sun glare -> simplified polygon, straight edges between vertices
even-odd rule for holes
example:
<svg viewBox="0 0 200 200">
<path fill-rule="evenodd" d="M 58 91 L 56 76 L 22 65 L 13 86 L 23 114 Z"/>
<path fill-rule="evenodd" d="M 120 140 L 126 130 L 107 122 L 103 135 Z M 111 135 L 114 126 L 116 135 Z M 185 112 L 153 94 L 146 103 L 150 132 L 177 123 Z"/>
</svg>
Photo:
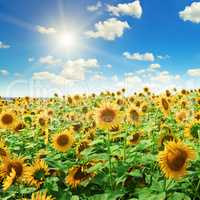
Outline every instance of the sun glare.
<svg viewBox="0 0 200 200">
<path fill-rule="evenodd" d="M 75 34 L 71 32 L 64 32 L 58 35 L 57 36 L 56 41 L 57 39 L 57 45 L 58 43 L 59 48 L 74 48 L 76 46 L 77 42 L 77 38 Z"/>
</svg>

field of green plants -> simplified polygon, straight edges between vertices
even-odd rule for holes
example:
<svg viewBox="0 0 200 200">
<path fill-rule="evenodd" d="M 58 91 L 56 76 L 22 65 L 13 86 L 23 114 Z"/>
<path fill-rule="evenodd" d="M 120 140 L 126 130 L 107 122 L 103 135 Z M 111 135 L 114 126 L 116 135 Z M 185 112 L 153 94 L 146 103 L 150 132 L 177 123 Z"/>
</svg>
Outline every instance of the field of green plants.
<svg viewBox="0 0 200 200">
<path fill-rule="evenodd" d="M 0 180 L 1 184 L 0 195 L 0 200 L 51 200 L 55 199 L 62 200 L 128 200 L 165 200 L 179 200 L 200 199 L 200 159 L 199 155 L 200 149 L 200 89 L 192 90 L 167 90 L 158 95 L 151 92 L 147 87 L 141 92 L 127 96 L 125 89 L 115 92 L 105 91 L 98 95 L 94 94 L 89 95 L 83 94 L 59 97 L 56 93 L 52 98 L 45 99 L 25 97 L 21 98 L 8 99 L 0 98 Z"/>
</svg>

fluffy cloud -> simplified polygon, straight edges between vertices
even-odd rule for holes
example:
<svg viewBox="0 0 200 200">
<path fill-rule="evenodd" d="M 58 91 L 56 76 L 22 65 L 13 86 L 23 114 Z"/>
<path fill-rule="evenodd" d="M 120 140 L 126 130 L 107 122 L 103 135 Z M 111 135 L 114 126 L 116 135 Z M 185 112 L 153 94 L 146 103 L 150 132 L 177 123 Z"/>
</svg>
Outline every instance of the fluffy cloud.
<svg viewBox="0 0 200 200">
<path fill-rule="evenodd" d="M 73 80 L 83 80 L 85 79 L 85 75 L 87 71 L 91 69 L 98 68 L 99 66 L 98 61 L 95 59 L 79 59 L 75 60 L 70 60 L 66 63 L 65 63 L 63 67 L 63 71 L 61 72 L 62 76 L 66 78 L 66 79 Z"/>
<path fill-rule="evenodd" d="M 150 66 L 151 69 L 159 69 L 160 68 L 160 64 L 156 63 L 152 63 Z"/>
<path fill-rule="evenodd" d="M 157 58 L 161 60 L 168 59 L 171 57 L 168 55 L 158 55 Z"/>
<path fill-rule="evenodd" d="M 130 28 L 129 24 L 125 21 L 121 21 L 116 19 L 117 18 L 111 18 L 107 20 L 102 22 L 102 21 L 99 22 L 95 24 L 95 31 L 87 31 L 85 34 L 90 38 L 102 38 L 106 40 L 111 41 L 115 40 L 117 38 L 122 36 L 124 32 L 124 30 Z"/>
<path fill-rule="evenodd" d="M 101 74 L 94 74 L 91 78 L 91 80 L 97 81 L 98 80 L 105 80 L 107 78 Z"/>
<path fill-rule="evenodd" d="M 99 1 L 94 5 L 89 5 L 87 8 L 87 10 L 91 12 L 96 12 L 94 11 L 100 10 L 98 9 L 102 7 L 102 3 Z"/>
<path fill-rule="evenodd" d="M 184 10 L 180 12 L 179 13 L 180 18 L 184 20 L 185 21 L 190 21 L 194 23 L 198 23 L 196 24 L 200 23 L 200 2 L 193 2 L 190 6 L 186 6 Z"/>
<path fill-rule="evenodd" d="M 3 69 L 0 70 L 0 75 L 5 76 L 7 76 L 9 73 L 7 70 Z"/>
<path fill-rule="evenodd" d="M 195 68 L 193 69 L 189 69 L 187 72 L 188 75 L 194 77 L 200 77 L 200 68 Z"/>
<path fill-rule="evenodd" d="M 123 54 L 126 58 L 130 60 L 143 61 L 148 61 L 153 62 L 155 59 L 154 55 L 152 53 L 148 53 L 148 52 L 143 54 L 137 53 L 130 54 L 129 52 L 124 52 Z"/>
<path fill-rule="evenodd" d="M 48 55 L 49 56 L 42 57 L 39 59 L 39 63 L 41 64 L 48 65 L 55 65 L 61 63 L 61 59 L 57 59 L 52 56 Z"/>
<path fill-rule="evenodd" d="M 112 65 L 111 64 L 107 64 L 106 67 L 108 68 L 112 68 Z"/>
<path fill-rule="evenodd" d="M 56 32 L 56 30 L 52 27 L 46 27 L 38 25 L 36 28 L 37 31 L 42 34 L 55 34 Z"/>
<path fill-rule="evenodd" d="M 44 72 L 40 72 L 34 73 L 33 74 L 32 78 L 35 80 L 45 80 L 49 81 L 54 84 L 59 85 L 65 85 L 70 83 L 70 81 L 65 79 L 65 78 L 59 75 L 56 75 L 56 74 L 45 71 Z"/>
<path fill-rule="evenodd" d="M 0 42 L 0 49 L 5 49 L 10 48 L 10 45 L 6 44 L 4 44 L 1 40 Z"/>
<path fill-rule="evenodd" d="M 137 18 L 141 18 L 142 14 L 142 8 L 140 4 L 140 2 L 141 1 L 137 0 L 130 3 L 118 4 L 117 6 L 109 5 L 107 6 L 107 10 L 112 13 L 112 15 L 118 16 L 125 15 L 132 16 Z"/>
<path fill-rule="evenodd" d="M 154 81 L 162 83 L 166 83 L 174 81 L 176 81 L 180 80 L 181 76 L 180 78 L 180 75 L 172 75 L 168 73 L 170 72 L 166 71 L 164 71 L 162 72 L 156 76 L 153 76 L 152 75 L 151 80 Z"/>
<path fill-rule="evenodd" d="M 33 62 L 34 60 L 33 56 L 32 58 L 31 56 L 29 59 L 28 57 L 28 62 Z"/>
</svg>

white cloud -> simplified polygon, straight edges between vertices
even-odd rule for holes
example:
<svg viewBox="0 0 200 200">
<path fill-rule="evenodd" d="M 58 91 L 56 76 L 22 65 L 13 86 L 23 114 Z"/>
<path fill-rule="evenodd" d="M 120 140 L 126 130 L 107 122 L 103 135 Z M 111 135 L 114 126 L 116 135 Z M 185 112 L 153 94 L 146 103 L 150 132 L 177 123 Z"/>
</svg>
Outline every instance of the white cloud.
<svg viewBox="0 0 200 200">
<path fill-rule="evenodd" d="M 143 61 L 148 61 L 152 62 L 156 59 L 155 58 L 153 54 L 148 52 L 143 54 L 137 53 L 130 54 L 129 52 L 124 52 L 123 54 L 126 58 L 130 60 Z"/>
<path fill-rule="evenodd" d="M 89 5 L 87 8 L 88 11 L 93 12 L 97 11 L 98 10 L 102 7 L 102 3 L 99 1 L 94 5 Z"/>
<path fill-rule="evenodd" d="M 117 6 L 109 5 L 107 7 L 108 12 L 110 12 L 113 14 L 111 15 L 118 16 L 125 15 L 132 16 L 137 18 L 141 18 L 142 14 L 142 8 L 140 4 L 140 2 L 141 1 L 137 0 L 130 3 L 118 4 Z"/>
<path fill-rule="evenodd" d="M 44 34 L 48 34 L 46 35 L 51 34 L 55 34 L 56 32 L 55 28 L 51 27 L 46 27 L 38 25 L 36 28 L 39 33 Z"/>
<path fill-rule="evenodd" d="M 193 2 L 190 6 L 186 6 L 184 10 L 180 12 L 179 13 L 180 18 L 184 20 L 185 21 L 190 21 L 194 23 L 198 23 L 196 24 L 200 23 L 200 2 Z"/>
<path fill-rule="evenodd" d="M 54 84 L 59 85 L 65 85 L 71 83 L 70 81 L 59 75 L 56 75 L 56 74 L 45 71 L 44 72 L 40 72 L 34 73 L 33 74 L 32 78 L 35 80 L 45 80 L 49 81 Z"/>
<path fill-rule="evenodd" d="M 83 80 L 85 79 L 85 75 L 87 71 L 91 69 L 98 68 L 99 66 L 98 61 L 95 59 L 84 59 L 80 58 L 82 59 L 73 60 L 69 60 L 63 67 L 63 71 L 61 72 L 62 76 L 66 78 L 66 79 L 73 80 Z"/>
<path fill-rule="evenodd" d="M 0 42 L 0 49 L 5 49 L 10 48 L 10 45 L 6 44 L 4 44 L 1 40 Z"/>
<path fill-rule="evenodd" d="M 102 22 L 103 21 L 99 21 L 99 22 L 95 24 L 95 31 L 87 31 L 85 34 L 90 38 L 102 38 L 106 40 L 111 41 L 115 40 L 117 38 L 122 36 L 124 32 L 124 30 L 130 28 L 129 24 L 125 21 L 121 21 L 116 19 L 117 18 L 111 18 L 107 20 Z"/>
<path fill-rule="evenodd" d="M 105 80 L 106 78 L 106 77 L 100 74 L 94 74 L 91 78 L 91 80 L 95 80 L 93 81 L 100 80 Z"/>
<path fill-rule="evenodd" d="M 28 62 L 33 62 L 34 60 L 33 56 L 32 58 L 31 56 L 29 59 L 28 57 Z"/>
<path fill-rule="evenodd" d="M 61 63 L 61 59 L 57 59 L 52 56 L 48 55 L 49 56 L 42 57 L 39 59 L 39 63 L 41 64 L 48 65 L 55 65 Z"/>
<path fill-rule="evenodd" d="M 150 68 L 153 69 L 159 69 L 160 68 L 160 64 L 156 63 L 152 63 L 151 65 L 150 63 Z"/>
<path fill-rule="evenodd" d="M 108 68 L 112 68 L 112 65 L 111 64 L 107 64 L 106 67 Z"/>
<path fill-rule="evenodd" d="M 187 72 L 188 75 L 194 77 L 200 77 L 200 68 L 195 68 L 193 69 L 189 69 Z"/>
<path fill-rule="evenodd" d="M 168 55 L 158 55 L 157 58 L 161 60 L 168 59 L 171 57 Z"/>
<path fill-rule="evenodd" d="M 9 73 L 7 70 L 3 69 L 0 70 L 0 75 L 5 76 L 7 76 Z"/>
<path fill-rule="evenodd" d="M 181 79 L 180 75 L 172 75 L 167 71 L 163 71 L 161 72 L 157 75 L 155 75 L 151 76 L 151 80 L 154 81 L 162 83 L 167 83 L 180 80 Z"/>
</svg>

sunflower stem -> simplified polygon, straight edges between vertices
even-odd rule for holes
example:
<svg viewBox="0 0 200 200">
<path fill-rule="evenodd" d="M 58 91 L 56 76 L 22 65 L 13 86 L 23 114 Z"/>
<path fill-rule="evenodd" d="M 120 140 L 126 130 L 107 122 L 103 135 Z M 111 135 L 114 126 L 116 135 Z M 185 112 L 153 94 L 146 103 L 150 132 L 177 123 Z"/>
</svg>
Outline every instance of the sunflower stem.
<svg viewBox="0 0 200 200">
<path fill-rule="evenodd" d="M 126 161 L 126 150 L 127 136 L 127 131 L 125 131 L 124 141 L 123 148 L 123 160 L 125 164 Z"/>
<path fill-rule="evenodd" d="M 107 140 L 107 144 L 108 154 L 109 168 L 109 175 L 110 187 L 112 191 L 112 163 L 111 156 L 110 141 L 110 135 L 111 134 L 107 133 L 107 137 L 108 135 Z"/>
<path fill-rule="evenodd" d="M 197 186 L 195 190 L 194 200 L 197 196 L 200 185 L 200 178 L 197 185 Z"/>
</svg>

